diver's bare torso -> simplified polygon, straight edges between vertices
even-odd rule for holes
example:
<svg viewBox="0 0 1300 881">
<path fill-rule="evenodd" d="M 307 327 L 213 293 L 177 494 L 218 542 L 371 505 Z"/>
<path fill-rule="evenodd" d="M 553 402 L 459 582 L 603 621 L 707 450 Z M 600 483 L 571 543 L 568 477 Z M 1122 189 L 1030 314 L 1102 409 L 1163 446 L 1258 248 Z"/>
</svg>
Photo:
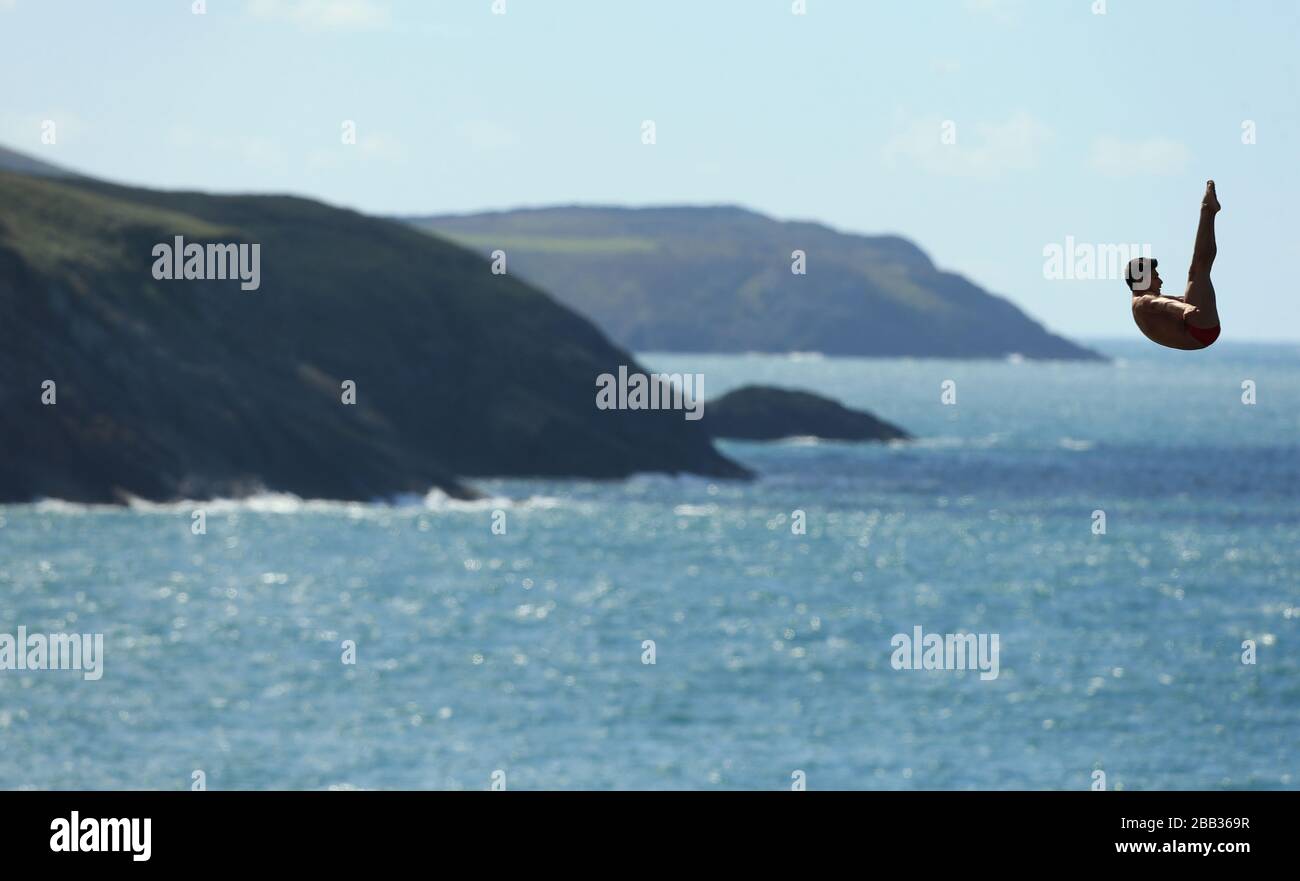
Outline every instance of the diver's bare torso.
<svg viewBox="0 0 1300 881">
<path fill-rule="evenodd" d="M 1186 320 L 1178 313 L 1192 310 L 1181 297 L 1144 295 L 1132 297 L 1132 312 L 1136 325 L 1147 338 L 1161 345 L 1177 349 L 1194 350 L 1205 348 L 1204 344 L 1193 337 L 1186 328 Z"/>
</svg>

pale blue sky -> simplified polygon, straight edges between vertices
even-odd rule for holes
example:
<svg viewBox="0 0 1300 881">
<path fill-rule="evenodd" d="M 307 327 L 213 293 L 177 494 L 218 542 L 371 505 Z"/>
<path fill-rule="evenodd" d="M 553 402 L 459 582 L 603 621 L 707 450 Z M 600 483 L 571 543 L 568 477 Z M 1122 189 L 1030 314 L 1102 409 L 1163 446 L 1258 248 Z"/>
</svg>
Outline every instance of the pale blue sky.
<svg viewBox="0 0 1300 881">
<path fill-rule="evenodd" d="M 1093 14 L 1094 0 L 966 0 L 902 2 L 807 0 L 807 15 L 791 15 L 791 0 L 505 0 L 506 15 L 493 15 L 491 0 L 208 0 L 206 16 L 192 15 L 190 1 L 0 0 L 0 143 L 91 174 L 156 187 L 303 194 L 373 213 L 435 213 L 560 203 L 737 203 L 781 218 L 818 220 L 848 231 L 908 235 L 939 263 L 1018 303 L 1050 327 L 1070 335 L 1137 338 L 1122 281 L 1047 281 L 1042 248 L 1065 241 L 1151 244 L 1167 279 L 1178 279 L 1188 261 L 1204 178 L 1216 178 L 1223 203 L 1215 277 L 1227 339 L 1300 339 L 1295 266 L 1300 234 L 1300 5 L 1291 0 L 1107 0 L 1105 15 Z M 358 145 L 341 144 L 341 121 L 356 120 Z M 641 122 L 655 120 L 658 144 L 641 144 Z M 41 121 L 56 121 L 57 144 L 41 144 Z M 955 122 L 956 144 L 939 140 L 944 120 Z M 1242 144 L 1244 120 L 1254 120 L 1257 143 Z"/>
</svg>

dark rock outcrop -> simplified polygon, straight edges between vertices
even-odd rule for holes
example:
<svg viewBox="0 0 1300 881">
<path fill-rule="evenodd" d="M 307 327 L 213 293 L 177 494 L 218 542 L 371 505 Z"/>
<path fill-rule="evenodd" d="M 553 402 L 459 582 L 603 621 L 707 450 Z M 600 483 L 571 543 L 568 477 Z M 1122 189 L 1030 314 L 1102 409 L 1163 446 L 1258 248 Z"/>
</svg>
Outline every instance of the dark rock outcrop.
<svg viewBox="0 0 1300 881">
<path fill-rule="evenodd" d="M 473 493 L 461 478 L 492 475 L 615 478 L 648 471 L 742 477 L 748 472 L 716 451 L 701 425 L 670 411 L 603 411 L 595 408 L 596 376 L 637 362 L 583 318 L 512 276 L 493 276 L 484 258 L 406 226 L 299 198 L 167 192 L 117 186 L 85 178 L 56 179 L 0 171 L 0 503 L 47 497 L 111 503 L 129 496 L 158 500 L 244 494 L 261 488 L 315 498 L 366 499 L 439 488 L 459 497 Z M 261 246 L 261 287 L 249 292 L 236 280 L 154 280 L 152 248 L 179 235 L 198 243 L 254 242 Z M 355 382 L 356 404 L 342 403 L 343 381 Z M 45 381 L 55 382 L 56 404 L 41 403 Z"/>
<path fill-rule="evenodd" d="M 763 386 L 745 386 L 708 403 L 702 421 L 714 438 L 750 440 L 772 440 L 800 436 L 810 436 L 824 439 L 856 441 L 886 441 L 910 438 L 905 431 L 868 413 L 847 408 L 836 401 L 807 392 Z"/>
</svg>

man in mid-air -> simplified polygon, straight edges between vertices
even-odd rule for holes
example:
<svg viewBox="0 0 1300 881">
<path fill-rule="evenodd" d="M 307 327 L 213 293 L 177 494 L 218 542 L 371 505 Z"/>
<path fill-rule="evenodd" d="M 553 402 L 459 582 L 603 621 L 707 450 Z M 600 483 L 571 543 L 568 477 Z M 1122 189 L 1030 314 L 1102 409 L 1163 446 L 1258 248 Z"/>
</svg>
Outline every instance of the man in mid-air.
<svg viewBox="0 0 1300 881">
<path fill-rule="evenodd" d="M 1132 293 L 1132 313 L 1138 328 L 1152 341 L 1171 348 L 1193 350 L 1206 348 L 1219 337 L 1220 323 L 1210 271 L 1217 252 L 1214 229 L 1215 215 L 1220 209 L 1214 182 L 1209 180 L 1201 205 L 1200 215 L 1186 290 L 1181 298 L 1161 294 L 1162 280 L 1157 270 L 1158 261 L 1152 258 L 1134 258 L 1127 266 L 1125 279 Z"/>
</svg>

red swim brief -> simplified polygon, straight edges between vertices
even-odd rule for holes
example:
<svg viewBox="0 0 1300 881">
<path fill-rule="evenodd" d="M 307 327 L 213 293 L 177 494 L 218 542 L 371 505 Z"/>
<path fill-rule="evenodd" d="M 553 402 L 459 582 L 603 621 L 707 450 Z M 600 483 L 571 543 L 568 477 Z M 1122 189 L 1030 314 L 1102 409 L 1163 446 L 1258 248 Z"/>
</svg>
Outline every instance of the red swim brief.
<svg viewBox="0 0 1300 881">
<path fill-rule="evenodd" d="M 1192 337 L 1207 347 L 1216 341 L 1220 334 L 1221 327 L 1217 326 L 1210 328 L 1200 328 L 1186 323 L 1185 327 Z"/>
</svg>

